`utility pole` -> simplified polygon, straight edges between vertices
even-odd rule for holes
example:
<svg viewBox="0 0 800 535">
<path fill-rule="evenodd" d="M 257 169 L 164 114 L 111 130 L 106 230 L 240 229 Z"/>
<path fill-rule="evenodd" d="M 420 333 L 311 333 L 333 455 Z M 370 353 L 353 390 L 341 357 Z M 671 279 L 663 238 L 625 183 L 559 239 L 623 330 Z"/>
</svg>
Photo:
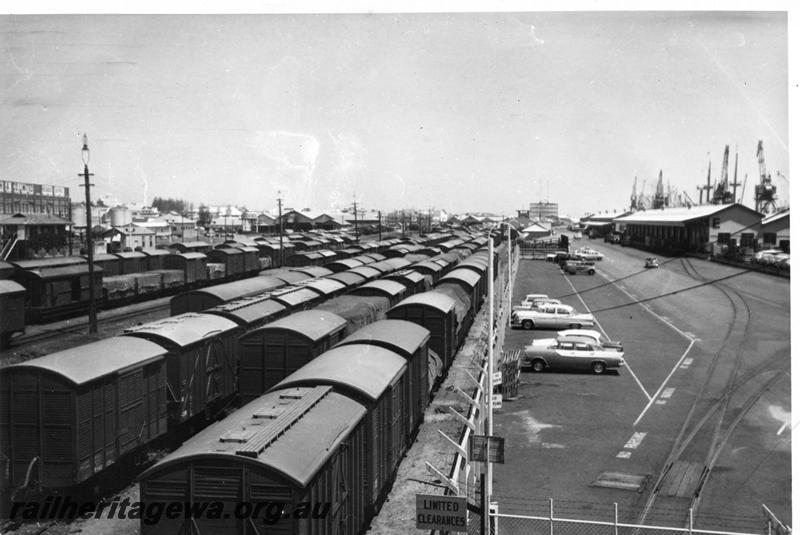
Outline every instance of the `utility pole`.
<svg viewBox="0 0 800 535">
<path fill-rule="evenodd" d="M 356 243 L 359 243 L 358 222 L 357 215 L 357 207 L 355 198 L 355 194 L 354 196 L 353 207 L 354 221 L 355 231 L 355 235 Z"/>
<path fill-rule="evenodd" d="M 88 146 L 88 137 L 84 132 L 83 139 L 83 146 L 81 152 L 84 165 L 84 170 L 83 175 L 84 181 L 86 209 L 87 229 L 87 248 L 88 262 L 89 284 L 89 307 L 88 314 L 90 335 L 97 333 L 97 316 L 94 289 L 95 291 L 94 268 L 93 262 L 94 258 L 92 228 L 92 214 L 90 192 L 90 187 L 94 185 L 90 183 L 90 176 L 94 176 L 89 172 L 88 165 L 90 153 Z"/>
<path fill-rule="evenodd" d="M 490 229 L 488 233 L 489 240 L 488 263 L 488 295 L 487 303 L 489 307 L 488 314 L 488 357 L 486 379 L 486 403 L 487 411 L 484 423 L 485 427 L 486 458 L 485 467 L 486 480 L 484 488 L 483 504 L 485 533 L 491 533 L 490 529 L 491 521 L 489 514 L 492 492 L 492 480 L 493 476 L 492 463 L 490 459 L 490 442 L 493 435 L 493 399 L 494 349 L 493 345 L 494 339 L 494 278 L 493 267 L 494 245 Z"/>
<path fill-rule="evenodd" d="M 405 235 L 405 213 L 404 208 L 401 212 L 401 230 L 402 236 L 404 239 Z"/>
<path fill-rule="evenodd" d="M 279 189 L 278 194 L 279 222 L 279 260 L 279 266 L 277 267 L 282 267 L 284 262 L 283 239 L 283 230 L 282 207 L 282 203 L 281 192 Z"/>
<path fill-rule="evenodd" d="M 379 241 L 383 241 L 382 240 L 381 218 L 381 212 L 379 209 L 378 214 L 378 225 L 379 237 Z"/>
</svg>

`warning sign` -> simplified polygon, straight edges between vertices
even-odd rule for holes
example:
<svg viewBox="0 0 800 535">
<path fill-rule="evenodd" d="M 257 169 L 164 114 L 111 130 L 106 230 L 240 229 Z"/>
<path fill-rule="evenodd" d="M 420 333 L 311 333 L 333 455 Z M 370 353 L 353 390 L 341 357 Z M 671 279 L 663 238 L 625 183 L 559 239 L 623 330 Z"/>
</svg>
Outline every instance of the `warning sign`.
<svg viewBox="0 0 800 535">
<path fill-rule="evenodd" d="M 439 530 L 455 532 L 467 532 L 467 502 L 466 497 L 431 495 L 416 495 L 416 528 L 423 530 Z"/>
</svg>

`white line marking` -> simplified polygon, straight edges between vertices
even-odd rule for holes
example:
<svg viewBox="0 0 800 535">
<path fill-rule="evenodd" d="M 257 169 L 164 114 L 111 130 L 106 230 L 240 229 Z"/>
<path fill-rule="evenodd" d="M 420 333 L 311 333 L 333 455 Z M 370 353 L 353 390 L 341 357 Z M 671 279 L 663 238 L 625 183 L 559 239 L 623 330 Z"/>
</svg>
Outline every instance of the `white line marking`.
<svg viewBox="0 0 800 535">
<path fill-rule="evenodd" d="M 689 345 L 683 354 L 678 360 L 673 368 L 669 374 L 662 383 L 654 396 L 654 398 L 658 397 L 665 386 L 677 369 L 681 363 L 693 346 L 696 341 L 692 340 Z M 651 401 L 633 423 L 634 426 L 638 424 L 641 419 L 649 409 L 653 403 L 651 399 Z"/>
<path fill-rule="evenodd" d="M 618 458 L 628 459 L 631 457 L 631 453 L 633 452 L 627 451 L 621 451 L 615 456 Z"/>
<path fill-rule="evenodd" d="M 624 446 L 624 449 L 636 449 L 641 443 L 646 436 L 648 432 L 635 432 Z"/>
<path fill-rule="evenodd" d="M 660 397 L 663 399 L 667 399 L 671 398 L 674 393 L 676 389 L 675 387 L 668 387 L 670 388 L 665 388 L 663 392 Z"/>
<path fill-rule="evenodd" d="M 654 311 L 647 305 L 638 301 L 640 300 L 626 290 L 619 284 L 614 282 L 600 272 L 595 272 L 618 288 L 640 306 L 646 310 L 686 338 L 692 340 L 693 338 L 666 319 Z"/>
<path fill-rule="evenodd" d="M 693 362 L 693 358 L 687 358 L 683 363 L 680 367 L 683 369 L 687 369 Z"/>
<path fill-rule="evenodd" d="M 627 361 L 625 363 L 625 368 L 627 368 L 634 379 L 649 401 L 653 400 L 652 399 L 652 398 L 646 390 L 635 374 Z"/>
</svg>

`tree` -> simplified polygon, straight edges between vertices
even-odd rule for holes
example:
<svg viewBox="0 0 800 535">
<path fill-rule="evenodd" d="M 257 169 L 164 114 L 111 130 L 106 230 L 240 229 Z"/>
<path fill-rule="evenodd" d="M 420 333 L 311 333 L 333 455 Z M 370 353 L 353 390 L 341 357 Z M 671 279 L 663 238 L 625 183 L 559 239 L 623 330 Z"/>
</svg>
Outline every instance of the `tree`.
<svg viewBox="0 0 800 535">
<path fill-rule="evenodd" d="M 198 225 L 202 227 L 209 227 L 212 221 L 212 217 L 208 207 L 203 204 L 200 204 L 198 210 Z"/>
</svg>

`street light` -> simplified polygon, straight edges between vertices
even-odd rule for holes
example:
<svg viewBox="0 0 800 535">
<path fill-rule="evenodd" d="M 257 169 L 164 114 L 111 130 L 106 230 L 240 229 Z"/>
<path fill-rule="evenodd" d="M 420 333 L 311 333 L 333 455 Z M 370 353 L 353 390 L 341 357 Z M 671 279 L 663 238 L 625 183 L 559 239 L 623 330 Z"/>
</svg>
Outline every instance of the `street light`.
<svg viewBox="0 0 800 535">
<path fill-rule="evenodd" d="M 94 175 L 89 173 L 88 165 L 90 157 L 87 135 L 84 132 L 81 154 L 84 165 L 84 170 L 83 174 L 84 180 L 86 209 L 87 229 L 87 250 L 88 262 L 89 284 L 89 309 L 88 313 L 89 325 L 89 334 L 93 334 L 97 333 L 97 322 L 96 307 L 94 291 L 94 269 L 93 260 L 94 258 L 92 230 L 92 218 L 90 192 L 90 187 L 94 184 L 90 184 L 89 179 Z"/>
</svg>

